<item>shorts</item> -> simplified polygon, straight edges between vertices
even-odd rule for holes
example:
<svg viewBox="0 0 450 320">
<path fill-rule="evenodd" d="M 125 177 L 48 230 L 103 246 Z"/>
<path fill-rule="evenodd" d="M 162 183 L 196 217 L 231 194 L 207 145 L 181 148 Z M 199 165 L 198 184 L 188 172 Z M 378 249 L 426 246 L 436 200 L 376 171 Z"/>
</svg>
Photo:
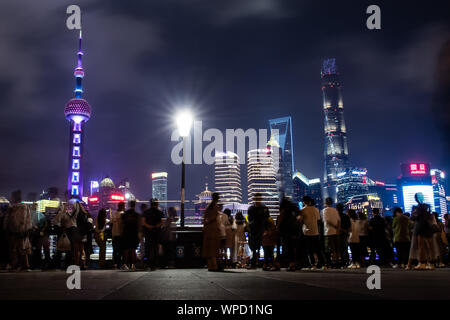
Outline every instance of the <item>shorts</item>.
<svg viewBox="0 0 450 320">
<path fill-rule="evenodd" d="M 337 253 L 339 250 L 339 236 L 337 235 L 327 235 L 329 236 L 325 236 L 325 247 L 327 252 L 332 253 Z"/>
</svg>

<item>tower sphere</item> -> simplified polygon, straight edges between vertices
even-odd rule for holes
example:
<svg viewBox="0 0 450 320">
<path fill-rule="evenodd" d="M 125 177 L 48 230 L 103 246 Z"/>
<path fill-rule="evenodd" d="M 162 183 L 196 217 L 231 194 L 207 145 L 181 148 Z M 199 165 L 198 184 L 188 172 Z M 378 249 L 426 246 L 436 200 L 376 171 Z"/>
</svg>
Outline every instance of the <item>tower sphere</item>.
<svg viewBox="0 0 450 320">
<path fill-rule="evenodd" d="M 90 119 L 91 113 L 91 108 L 89 104 L 85 99 L 77 98 L 72 98 L 66 105 L 64 111 L 65 116 L 67 120 L 80 121 L 87 121 Z"/>
</svg>

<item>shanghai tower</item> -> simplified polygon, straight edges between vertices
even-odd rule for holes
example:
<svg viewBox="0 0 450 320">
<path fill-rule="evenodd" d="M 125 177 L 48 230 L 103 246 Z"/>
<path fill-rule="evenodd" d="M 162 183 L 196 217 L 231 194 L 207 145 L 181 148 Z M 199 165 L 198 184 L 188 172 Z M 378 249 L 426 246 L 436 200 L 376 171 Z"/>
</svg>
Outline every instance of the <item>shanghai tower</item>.
<svg viewBox="0 0 450 320">
<path fill-rule="evenodd" d="M 84 76 L 84 71 L 82 65 L 82 59 L 83 53 L 81 45 L 82 43 L 82 34 L 80 29 L 79 42 L 79 48 L 77 53 L 78 61 L 74 74 L 76 80 L 75 91 L 75 97 L 68 101 L 65 107 L 64 112 L 66 119 L 70 122 L 69 141 L 69 159 L 68 178 L 67 195 L 68 199 L 73 198 L 78 198 L 82 200 L 83 192 L 82 166 L 84 139 L 84 124 L 90 119 L 91 113 L 91 108 L 88 102 L 82 98 L 83 89 L 82 84 L 82 80 Z"/>
<path fill-rule="evenodd" d="M 348 152 L 346 130 L 344 118 L 344 108 L 343 104 L 340 78 L 335 58 L 324 60 L 321 72 L 323 97 L 325 142 L 324 155 L 325 159 L 324 168 L 324 175 L 323 194 L 324 198 L 331 197 L 335 202 L 337 197 L 336 186 L 338 174 L 344 171 L 348 164 Z"/>
</svg>

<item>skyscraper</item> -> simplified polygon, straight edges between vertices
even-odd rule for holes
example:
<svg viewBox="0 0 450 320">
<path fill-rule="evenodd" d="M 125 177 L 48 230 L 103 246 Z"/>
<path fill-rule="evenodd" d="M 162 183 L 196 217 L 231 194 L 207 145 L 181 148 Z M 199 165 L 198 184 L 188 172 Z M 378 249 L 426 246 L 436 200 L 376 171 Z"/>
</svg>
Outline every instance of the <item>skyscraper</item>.
<svg viewBox="0 0 450 320">
<path fill-rule="evenodd" d="M 338 69 L 335 59 L 328 59 L 323 62 L 323 66 L 321 72 L 323 97 L 324 119 L 325 147 L 324 154 L 325 158 L 324 175 L 324 197 L 332 197 L 335 201 L 337 197 L 336 190 L 337 174 L 343 172 L 348 165 L 348 152 L 346 132 L 346 128 L 344 118 L 344 109 L 342 97 L 341 86 Z"/>
<path fill-rule="evenodd" d="M 248 171 L 248 201 L 251 206 L 255 203 L 255 195 L 259 192 L 262 196 L 261 200 L 268 208 L 272 217 L 278 216 L 279 202 L 279 198 L 276 175 L 276 169 L 274 164 L 275 162 L 270 148 L 264 149 L 256 149 L 248 151 L 247 155 L 248 159 L 247 165 Z"/>
<path fill-rule="evenodd" d="M 215 192 L 220 193 L 220 203 L 225 204 L 238 203 L 242 203 L 242 191 L 241 187 L 240 164 L 239 156 L 232 152 L 228 151 L 224 153 L 216 153 L 215 158 Z"/>
<path fill-rule="evenodd" d="M 277 140 L 280 150 L 280 170 L 279 174 L 280 178 L 280 193 L 288 197 L 292 198 L 293 194 L 293 183 L 292 178 L 294 171 L 294 156 L 293 149 L 292 126 L 292 120 L 290 116 L 281 118 L 269 120 L 270 131 L 271 133 L 271 138 Z"/>
<path fill-rule="evenodd" d="M 167 209 L 167 179 L 168 175 L 167 172 L 153 172 L 151 178 L 152 176 L 152 198 L 157 198 L 160 203 L 160 207 L 166 209 Z"/>
<path fill-rule="evenodd" d="M 346 168 L 345 170 L 337 174 L 336 191 L 337 189 L 337 201 L 344 204 L 348 202 L 353 196 L 368 194 L 369 191 L 368 186 L 367 169 L 363 168 Z"/>
<path fill-rule="evenodd" d="M 82 65 L 82 58 L 83 54 L 81 45 L 82 43 L 82 34 L 80 29 L 79 40 L 79 49 L 77 53 L 78 59 L 77 67 L 75 68 L 74 75 L 76 79 L 75 94 L 75 98 L 73 98 L 65 105 L 64 113 L 67 120 L 70 121 L 69 160 L 68 181 L 67 192 L 68 198 L 77 198 L 82 199 L 83 193 L 83 187 L 82 166 L 84 143 L 84 124 L 90 119 L 91 113 L 91 107 L 85 99 L 81 98 L 83 91 L 82 84 L 82 80 L 84 76 L 84 71 Z"/>
<path fill-rule="evenodd" d="M 446 200 L 445 181 L 445 174 L 443 171 L 436 169 L 431 169 L 431 175 L 434 195 L 435 211 L 441 215 L 441 218 L 443 218 L 443 215 L 447 213 L 448 209 Z"/>
<path fill-rule="evenodd" d="M 323 206 L 321 182 L 319 178 L 311 179 L 308 178 L 301 173 L 296 171 L 292 177 L 293 181 L 293 197 L 292 199 L 294 203 L 298 203 L 299 207 L 303 197 L 307 195 L 314 199 L 315 204 L 320 210 Z"/>
<path fill-rule="evenodd" d="M 434 194 L 429 164 L 425 163 L 410 163 L 408 164 L 401 164 L 401 170 L 402 174 L 398 180 L 398 185 L 401 192 L 403 207 L 405 212 L 412 213 L 412 209 L 416 204 L 415 195 L 420 192 L 423 196 L 423 202 L 429 205 L 432 211 L 435 211 L 435 205 Z"/>
</svg>

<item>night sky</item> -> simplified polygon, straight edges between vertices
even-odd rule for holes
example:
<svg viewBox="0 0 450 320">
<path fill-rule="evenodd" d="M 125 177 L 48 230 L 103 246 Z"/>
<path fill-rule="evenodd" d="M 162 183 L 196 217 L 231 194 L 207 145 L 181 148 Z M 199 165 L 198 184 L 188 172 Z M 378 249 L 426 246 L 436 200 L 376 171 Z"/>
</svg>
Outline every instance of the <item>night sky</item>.
<svg viewBox="0 0 450 320">
<path fill-rule="evenodd" d="M 203 129 L 266 128 L 268 119 L 290 115 L 293 119 L 295 167 L 310 178 L 323 177 L 323 116 L 320 71 L 323 58 L 335 57 L 341 72 L 350 161 L 352 165 L 367 168 L 370 178 L 394 183 L 402 162 L 423 161 L 450 173 L 448 136 L 438 120 L 444 116 L 432 108 L 436 89 L 437 57 L 450 38 L 450 23 L 448 1 L 363 1 L 188 0 L 106 1 L 17 0 L 0 2 L 0 195 L 9 197 L 11 191 L 20 188 L 24 195 L 57 185 L 63 194 L 67 179 L 69 126 L 63 115 L 64 106 L 73 96 L 78 31 L 66 29 L 66 7 L 77 3 L 82 9 L 84 60 L 84 97 L 92 105 L 93 114 L 85 129 L 85 191 L 89 180 L 99 180 L 108 175 L 116 182 L 127 177 L 137 198 L 148 199 L 151 194 L 150 172 L 160 170 L 169 172 L 169 199 L 179 199 L 180 168 L 170 161 L 170 152 L 175 143 L 170 141 L 175 105 L 190 102 L 194 107 L 196 119 L 203 120 Z M 214 175 L 213 166 L 191 165 L 187 167 L 187 198 L 192 199 L 203 190 L 205 181 L 213 188 Z M 382 9 L 382 31 L 371 31 L 366 28 L 366 7 L 377 3 Z M 242 180 L 245 188 L 246 167 L 242 167 Z"/>
</svg>

